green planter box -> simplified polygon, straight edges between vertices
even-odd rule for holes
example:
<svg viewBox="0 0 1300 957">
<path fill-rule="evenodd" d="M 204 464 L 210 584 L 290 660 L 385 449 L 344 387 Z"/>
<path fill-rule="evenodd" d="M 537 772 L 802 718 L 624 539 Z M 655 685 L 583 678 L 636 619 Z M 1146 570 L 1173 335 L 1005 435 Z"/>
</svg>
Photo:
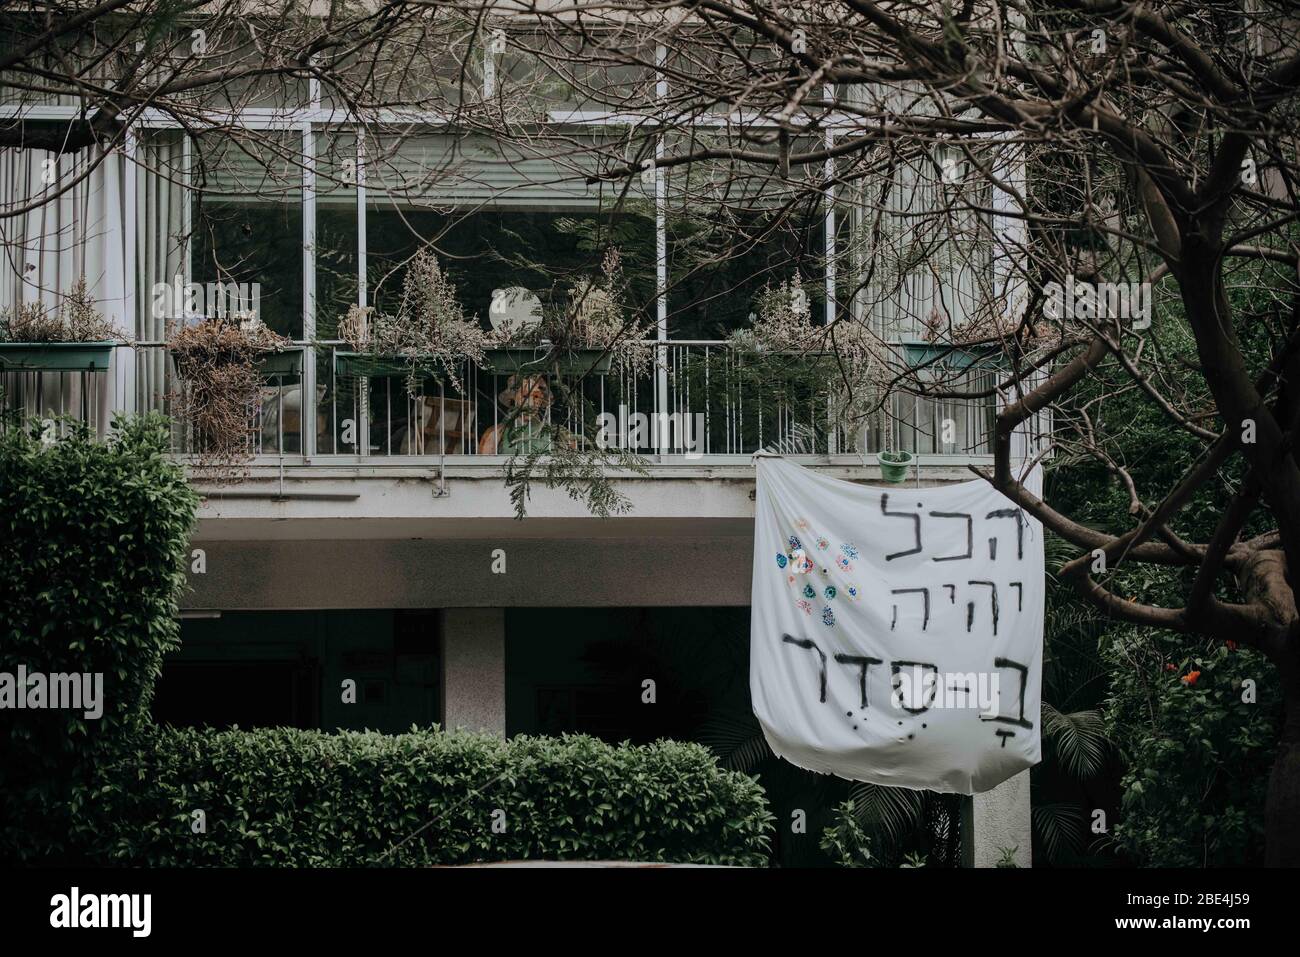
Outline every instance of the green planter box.
<svg viewBox="0 0 1300 957">
<path fill-rule="evenodd" d="M 913 367 L 926 364 L 933 368 L 948 369 L 966 369 L 974 366 L 996 364 L 1002 355 L 996 347 L 986 347 L 964 348 L 948 346 L 909 343 L 903 346 L 908 363 Z"/>
<path fill-rule="evenodd" d="M 300 346 L 279 352 L 268 352 L 259 357 L 256 362 L 257 369 L 262 375 L 283 377 L 288 376 L 300 376 L 303 369 L 303 350 Z"/>
<path fill-rule="evenodd" d="M 347 351 L 334 351 L 334 368 L 337 375 L 361 378 L 406 378 L 412 374 L 412 360 L 398 356 L 387 356 Z M 417 376 L 423 380 L 445 380 L 447 376 L 442 364 L 434 360 L 416 360 L 414 365 Z"/>
<path fill-rule="evenodd" d="M 106 371 L 110 364 L 115 342 L 69 343 L 21 343 L 5 342 L 0 344 L 0 371 L 39 371 L 64 372 Z"/>
<path fill-rule="evenodd" d="M 585 374 L 606 375 L 612 366 L 613 354 L 607 350 L 589 349 L 573 350 L 562 353 L 557 357 L 552 357 L 548 347 L 533 348 L 506 348 L 485 350 L 484 370 L 495 374 L 546 373 L 558 370 L 561 374 L 581 375 Z"/>
<path fill-rule="evenodd" d="M 283 351 L 266 350 L 257 355 L 253 362 L 256 369 L 262 376 L 282 378 L 301 376 L 304 362 L 303 356 L 304 352 L 303 347 L 292 347 Z M 173 350 L 168 351 L 175 362 L 178 354 Z"/>
</svg>

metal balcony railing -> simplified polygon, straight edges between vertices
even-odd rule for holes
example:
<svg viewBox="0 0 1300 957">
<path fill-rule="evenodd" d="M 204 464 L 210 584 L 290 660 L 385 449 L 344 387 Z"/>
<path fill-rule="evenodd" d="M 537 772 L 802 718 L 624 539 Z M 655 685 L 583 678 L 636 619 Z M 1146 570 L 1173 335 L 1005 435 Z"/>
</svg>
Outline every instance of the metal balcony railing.
<svg viewBox="0 0 1300 957">
<path fill-rule="evenodd" d="M 45 369 L 26 369 L 16 370 L 0 366 L 0 428 L 26 422 L 39 422 L 44 434 L 61 434 L 74 422 L 85 423 L 94 434 L 102 435 L 107 427 L 109 418 L 108 371 L 72 371 Z"/>
<path fill-rule="evenodd" d="M 833 424 L 832 402 L 838 373 L 831 358 L 794 356 L 780 362 L 756 361 L 719 340 L 654 343 L 655 366 L 635 376 L 614 368 L 604 375 L 572 372 L 549 378 L 541 389 L 531 375 L 494 373 L 463 362 L 452 376 L 416 376 L 411 390 L 409 370 L 400 364 L 360 364 L 343 343 L 299 343 L 301 362 L 279 363 L 264 373 L 259 399 L 249 410 L 248 452 L 254 456 L 307 457 L 313 464 L 398 461 L 411 458 L 508 455 L 516 449 L 527 450 L 542 421 L 561 427 L 570 444 L 623 448 L 665 463 L 709 457 L 747 457 L 760 448 L 778 446 L 812 455 L 877 451 L 885 445 L 879 425 L 850 432 Z M 935 401 L 899 393 L 893 397 L 886 425 L 893 448 L 929 455 L 971 456 L 989 454 L 995 399 Z M 20 373 L 0 374 L 3 408 L 24 415 L 66 414 L 103 428 L 107 394 L 102 373 Z M 173 416 L 173 448 L 183 455 L 202 451 L 203 439 L 176 413 L 188 384 L 177 376 L 174 360 L 162 343 L 145 343 L 134 347 L 135 411 L 157 410 Z M 977 366 L 946 377 L 948 387 L 991 391 L 993 371 Z M 517 413 L 521 400 L 541 410 L 535 417 Z"/>
</svg>

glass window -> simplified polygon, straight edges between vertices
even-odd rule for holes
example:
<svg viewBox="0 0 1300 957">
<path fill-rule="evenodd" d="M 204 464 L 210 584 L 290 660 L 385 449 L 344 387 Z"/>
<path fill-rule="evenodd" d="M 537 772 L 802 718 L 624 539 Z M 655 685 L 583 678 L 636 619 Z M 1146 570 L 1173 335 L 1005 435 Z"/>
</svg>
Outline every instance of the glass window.
<svg viewBox="0 0 1300 957">
<path fill-rule="evenodd" d="M 482 52 L 471 44 L 476 31 L 474 21 L 443 8 L 436 17 L 423 18 L 386 32 L 381 43 L 357 43 L 358 51 L 340 56 L 321 79 L 320 98 L 323 108 L 344 108 L 437 111 L 454 108 L 462 102 L 462 85 L 473 93 L 481 87 Z M 477 93 L 467 100 L 477 101 Z"/>
<path fill-rule="evenodd" d="M 763 288 L 800 278 L 816 318 L 824 316 L 825 205 L 821 192 L 784 181 L 776 167 L 736 162 L 701 164 L 688 168 L 670 168 L 665 213 L 669 270 L 668 293 L 670 335 L 678 339 L 721 338 L 747 325 Z M 793 176 L 815 180 L 823 170 L 820 165 L 792 169 Z M 676 146 L 668 153 L 693 150 L 709 145 L 705 139 Z M 804 152 L 817 145 L 810 141 L 795 141 L 791 150 Z"/>
<path fill-rule="evenodd" d="M 224 111 L 258 108 L 292 109 L 309 105 L 308 80 L 302 76 L 291 76 L 286 70 L 264 74 L 269 55 L 287 59 L 285 45 L 295 42 L 294 36 L 277 35 L 275 31 L 257 33 L 247 24 L 233 18 L 219 23 L 219 29 L 182 27 L 173 32 L 166 55 L 159 51 L 160 64 L 165 71 L 173 62 L 190 61 L 194 69 L 215 73 L 222 71 L 230 78 L 197 89 L 197 97 L 204 108 Z"/>
<path fill-rule="evenodd" d="M 358 180 L 365 173 L 358 159 L 356 134 L 351 129 L 319 128 L 315 132 L 316 213 L 314 250 L 316 337 L 323 340 L 336 338 L 339 317 L 352 305 L 359 302 L 359 269 Z"/>
<path fill-rule="evenodd" d="M 857 174 L 853 163 L 846 163 L 842 174 L 851 182 L 840 195 L 852 228 L 840 251 L 849 275 L 841 277 L 853 299 L 855 315 L 868 318 L 882 338 L 921 342 L 952 337 L 963 325 L 986 318 L 995 301 L 992 262 L 991 189 L 980 177 L 966 152 L 956 147 L 914 145 L 882 158 L 879 154 L 864 154 L 856 160 L 867 173 Z"/>
<path fill-rule="evenodd" d="M 395 309 L 407 260 L 421 247 L 428 244 L 458 288 L 464 310 L 486 323 L 494 289 L 527 287 L 545 301 L 569 288 L 575 280 L 597 276 L 606 248 L 618 245 L 636 301 L 633 308 L 652 309 L 654 290 L 654 220 L 652 203 L 639 196 L 620 202 L 613 186 L 586 184 L 583 165 L 591 142 L 584 140 L 570 150 L 562 140 L 526 148 L 493 145 L 482 139 L 430 134 L 387 144 L 367 166 L 367 278 L 371 304 L 383 309 Z"/>
<path fill-rule="evenodd" d="M 639 54 L 630 44 L 643 43 L 644 38 L 609 30 L 587 32 L 581 34 L 509 31 L 496 37 L 499 52 L 494 59 L 494 100 L 510 114 L 536 116 L 546 111 L 567 110 L 618 111 L 631 108 L 643 113 L 645 104 L 653 101 L 655 85 L 653 46 L 639 49 L 640 63 L 628 62 Z"/>
<path fill-rule="evenodd" d="M 274 331 L 299 340 L 303 331 L 303 241 L 301 132 L 247 131 L 241 135 L 215 134 L 199 136 L 191 158 L 190 179 L 192 186 L 191 262 L 192 280 L 204 287 L 230 289 L 232 282 L 242 297 L 252 297 L 257 315 Z M 217 315 L 227 308 L 220 300 L 203 303 L 205 315 Z"/>
</svg>

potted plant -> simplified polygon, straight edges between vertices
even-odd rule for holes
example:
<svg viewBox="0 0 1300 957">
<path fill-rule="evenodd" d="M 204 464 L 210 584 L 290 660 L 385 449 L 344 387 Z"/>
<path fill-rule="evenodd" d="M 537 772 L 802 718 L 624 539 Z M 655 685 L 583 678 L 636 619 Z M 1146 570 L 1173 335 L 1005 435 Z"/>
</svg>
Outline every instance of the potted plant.
<svg viewBox="0 0 1300 957">
<path fill-rule="evenodd" d="M 0 368 L 5 371 L 70 372 L 102 371 L 108 369 L 117 337 L 114 328 L 96 309 L 84 278 L 79 278 L 64 298 L 59 310 L 51 310 L 42 302 L 26 303 L 0 311 Z"/>
<path fill-rule="evenodd" d="M 339 322 L 339 336 L 351 349 L 335 351 L 336 372 L 364 378 L 406 376 L 409 392 L 415 393 L 421 380 L 446 378 L 459 390 L 460 386 L 456 370 L 462 360 L 481 363 L 487 336 L 473 318 L 467 318 L 449 278 L 443 272 L 434 254 L 422 249 L 412 258 L 404 278 L 402 292 L 396 313 L 385 313 L 370 307 L 352 306 Z"/>
<path fill-rule="evenodd" d="M 915 457 L 911 452 L 900 450 L 886 450 L 880 451 L 877 455 L 877 460 L 883 480 L 892 484 L 900 484 L 906 480 L 911 466 Z"/>
<path fill-rule="evenodd" d="M 555 372 L 580 375 L 606 375 L 615 365 L 631 374 L 645 371 L 652 363 L 652 348 L 645 338 L 645 330 L 629 319 L 625 303 L 625 286 L 619 250 L 610 247 L 603 259 L 599 278 L 579 281 L 553 303 L 540 306 L 540 321 L 528 323 L 503 323 L 490 334 L 482 365 L 491 373 L 516 375 Z"/>
<path fill-rule="evenodd" d="M 302 356 L 300 350 L 293 350 L 292 341 L 270 330 L 256 317 L 242 319 L 210 318 L 183 326 L 170 337 L 168 345 L 182 387 L 170 395 L 178 417 L 191 427 L 196 474 L 213 481 L 235 481 L 244 474 L 244 467 L 251 458 L 259 435 L 257 426 L 263 395 L 264 375 L 281 373 L 274 367 L 277 355 L 286 354 Z"/>
<path fill-rule="evenodd" d="M 870 422 L 884 411 L 880 401 L 890 387 L 886 347 L 866 323 L 846 314 L 831 325 L 814 323 L 813 311 L 798 274 L 774 287 L 765 285 L 757 297 L 747 327 L 731 333 L 729 346 L 753 360 L 739 372 L 759 386 L 756 399 L 761 411 L 765 402 L 792 404 L 808 401 L 806 390 L 810 383 L 817 383 L 817 398 L 826 402 L 828 420 L 848 434 L 859 434 L 859 448 L 866 449 Z M 806 423 L 808 429 L 824 430 L 820 415 Z M 815 446 L 805 434 L 797 444 Z"/>
<path fill-rule="evenodd" d="M 876 455 L 876 461 L 881 473 L 882 480 L 891 484 L 900 484 L 906 480 L 915 456 L 911 452 L 894 448 L 894 436 L 890 425 L 888 411 L 889 396 L 886 369 L 882 363 L 873 361 L 869 365 L 869 373 L 867 377 L 871 384 L 870 390 L 876 404 L 873 413 L 881 446 Z"/>
</svg>

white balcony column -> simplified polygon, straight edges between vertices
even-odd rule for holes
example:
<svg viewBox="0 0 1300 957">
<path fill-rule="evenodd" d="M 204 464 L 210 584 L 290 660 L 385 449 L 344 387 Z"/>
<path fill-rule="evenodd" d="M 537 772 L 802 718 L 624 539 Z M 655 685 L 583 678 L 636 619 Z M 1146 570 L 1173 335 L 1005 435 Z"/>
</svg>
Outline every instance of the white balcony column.
<svg viewBox="0 0 1300 957">
<path fill-rule="evenodd" d="M 474 731 L 484 731 L 504 736 L 506 727 L 505 712 L 505 645 L 504 608 L 448 608 L 443 611 L 443 726 L 450 731 L 459 728 Z"/>
<path fill-rule="evenodd" d="M 108 381 L 107 414 L 101 428 L 108 425 L 116 412 L 133 413 L 137 411 L 137 365 L 135 348 L 126 344 L 134 340 L 137 329 L 137 309 L 149 307 L 151 301 L 138 302 L 137 251 L 137 175 L 136 158 L 138 143 L 137 133 L 129 128 L 125 135 L 122 166 L 123 212 L 120 238 L 123 261 L 122 312 L 113 316 L 118 338 L 123 344 L 114 349 Z"/>
<path fill-rule="evenodd" d="M 988 791 L 976 794 L 964 802 L 962 820 L 963 866 L 988 868 L 995 867 L 1004 859 L 1004 850 L 1009 851 L 1017 867 L 1028 868 L 1032 863 L 1032 840 L 1030 786 L 1030 773 L 1027 769 Z"/>
</svg>

